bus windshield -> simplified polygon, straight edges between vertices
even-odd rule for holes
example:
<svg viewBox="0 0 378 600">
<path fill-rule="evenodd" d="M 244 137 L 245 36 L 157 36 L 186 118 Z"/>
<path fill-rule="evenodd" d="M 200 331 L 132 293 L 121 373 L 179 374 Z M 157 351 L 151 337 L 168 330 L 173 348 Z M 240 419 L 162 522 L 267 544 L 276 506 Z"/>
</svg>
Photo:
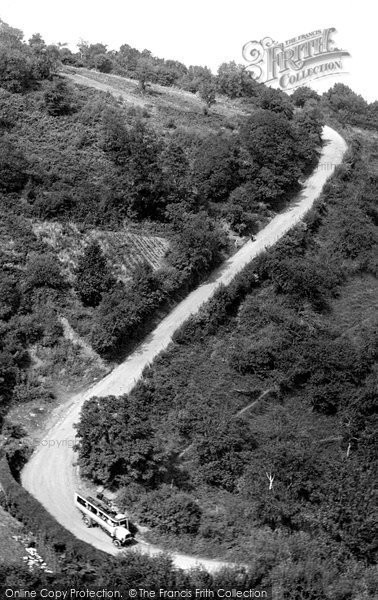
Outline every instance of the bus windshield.
<svg viewBox="0 0 378 600">
<path fill-rule="evenodd" d="M 127 519 L 123 519 L 117 522 L 118 525 L 123 527 L 128 528 L 128 524 Z"/>
</svg>

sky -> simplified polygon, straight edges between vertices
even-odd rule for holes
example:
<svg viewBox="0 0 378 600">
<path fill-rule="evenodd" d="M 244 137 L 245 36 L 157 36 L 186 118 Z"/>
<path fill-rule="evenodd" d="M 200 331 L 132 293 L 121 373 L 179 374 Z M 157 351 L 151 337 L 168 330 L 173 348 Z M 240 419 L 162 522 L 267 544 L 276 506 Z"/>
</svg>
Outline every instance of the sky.
<svg viewBox="0 0 378 600">
<path fill-rule="evenodd" d="M 221 63 L 233 60 L 241 64 L 245 64 L 242 54 L 242 45 L 251 40 L 259 40 L 268 36 L 279 42 L 319 29 L 335 27 L 337 31 L 333 36 L 336 46 L 349 52 L 352 57 L 343 59 L 343 67 L 347 74 L 319 79 L 311 85 L 321 93 L 337 82 L 343 82 L 369 101 L 378 100 L 378 81 L 373 64 L 376 48 L 376 22 L 373 0 L 361 0 L 348 4 L 346 0 L 318 0 L 314 2 L 274 0 L 255 1 L 251 0 L 190 0 L 186 2 L 174 0 L 65 0 L 58 2 L 51 0 L 0 0 L 0 19 L 24 31 L 27 40 L 35 32 L 40 32 L 47 43 L 68 43 L 72 50 L 81 39 L 90 43 L 101 42 L 107 44 L 108 49 L 118 49 L 121 44 L 126 43 L 141 50 L 147 47 L 155 56 L 179 60 L 187 65 L 191 64 L 208 65 L 214 72 Z"/>
</svg>

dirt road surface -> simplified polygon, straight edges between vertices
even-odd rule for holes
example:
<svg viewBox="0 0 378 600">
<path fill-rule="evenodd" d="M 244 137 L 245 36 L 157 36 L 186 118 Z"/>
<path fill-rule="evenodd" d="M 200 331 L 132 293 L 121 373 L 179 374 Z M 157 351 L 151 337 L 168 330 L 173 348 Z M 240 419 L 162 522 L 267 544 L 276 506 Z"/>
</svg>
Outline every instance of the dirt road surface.
<svg viewBox="0 0 378 600">
<path fill-rule="evenodd" d="M 130 392 L 141 375 L 144 368 L 151 363 L 158 354 L 169 345 L 173 334 L 191 314 L 196 313 L 204 302 L 212 296 L 220 284 L 227 284 L 254 258 L 264 249 L 271 246 L 302 218 L 318 197 L 326 181 L 340 162 L 346 149 L 346 143 L 338 133 L 329 127 L 324 127 L 323 134 L 324 144 L 318 168 L 305 182 L 301 191 L 288 209 L 274 217 L 270 223 L 257 235 L 255 241 L 249 241 L 214 273 L 209 280 L 201 285 L 191 293 L 166 316 L 156 328 L 129 357 L 102 380 L 83 393 L 74 397 L 60 413 L 59 419 L 49 432 L 43 443 L 39 445 L 22 472 L 22 484 L 31 494 L 37 498 L 58 521 L 80 539 L 106 552 L 113 554 L 118 552 L 112 545 L 109 537 L 96 527 L 88 529 L 84 526 L 80 514 L 73 504 L 74 491 L 80 487 L 72 444 L 75 435 L 73 425 L 79 421 L 80 411 L 85 400 L 93 396 L 121 395 Z M 179 567 L 188 569 L 197 565 L 213 572 L 230 563 L 214 560 L 171 553 L 174 564 Z M 162 551 L 148 543 L 139 542 L 136 546 L 138 551 L 153 555 Z"/>
</svg>

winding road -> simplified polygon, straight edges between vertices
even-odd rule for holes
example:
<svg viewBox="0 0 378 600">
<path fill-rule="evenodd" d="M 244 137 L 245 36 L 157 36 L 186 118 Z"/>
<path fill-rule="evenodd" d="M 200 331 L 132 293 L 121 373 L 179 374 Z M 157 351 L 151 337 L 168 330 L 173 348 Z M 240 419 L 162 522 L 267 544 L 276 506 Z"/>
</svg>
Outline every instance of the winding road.
<svg viewBox="0 0 378 600">
<path fill-rule="evenodd" d="M 39 445 L 22 472 L 22 484 L 61 524 L 82 540 L 102 550 L 112 554 L 119 552 L 113 546 L 109 537 L 96 527 L 88 529 L 84 526 L 79 511 L 75 508 L 73 500 L 75 490 L 80 489 L 80 483 L 75 465 L 75 455 L 71 446 L 76 436 L 72 425 L 79 421 L 81 408 L 85 400 L 93 396 L 121 395 L 130 392 L 140 377 L 144 368 L 151 363 L 156 356 L 170 344 L 173 334 L 191 314 L 196 313 L 222 283 L 227 285 L 247 264 L 266 248 L 271 246 L 301 219 L 319 196 L 326 181 L 332 173 L 336 165 L 340 164 L 347 147 L 343 138 L 334 130 L 326 126 L 323 130 L 323 138 L 324 142 L 318 167 L 303 185 L 302 190 L 287 209 L 274 217 L 266 227 L 257 235 L 255 240 L 247 242 L 240 250 L 231 257 L 204 283 L 192 292 L 167 315 L 154 330 L 127 359 L 103 379 L 94 385 L 85 392 L 75 396 L 60 410 L 60 416 L 45 438 L 44 443 Z M 209 571 L 213 572 L 231 563 L 184 555 L 172 552 L 171 556 L 175 565 L 185 569 L 200 566 Z M 159 548 L 140 541 L 135 547 L 138 551 L 152 555 L 163 551 Z"/>
</svg>

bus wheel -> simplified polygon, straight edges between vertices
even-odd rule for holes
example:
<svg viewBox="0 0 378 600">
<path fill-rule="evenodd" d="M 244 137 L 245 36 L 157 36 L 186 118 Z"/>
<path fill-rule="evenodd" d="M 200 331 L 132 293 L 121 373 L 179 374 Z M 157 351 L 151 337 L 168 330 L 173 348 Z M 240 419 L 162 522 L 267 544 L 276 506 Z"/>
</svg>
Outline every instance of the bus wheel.
<svg viewBox="0 0 378 600">
<path fill-rule="evenodd" d="M 114 538 L 113 539 L 113 545 L 118 548 L 120 548 L 121 547 L 121 543 L 118 539 Z"/>
<path fill-rule="evenodd" d="M 92 522 L 90 518 L 86 516 L 82 518 L 84 523 L 88 528 L 92 526 Z"/>
</svg>

